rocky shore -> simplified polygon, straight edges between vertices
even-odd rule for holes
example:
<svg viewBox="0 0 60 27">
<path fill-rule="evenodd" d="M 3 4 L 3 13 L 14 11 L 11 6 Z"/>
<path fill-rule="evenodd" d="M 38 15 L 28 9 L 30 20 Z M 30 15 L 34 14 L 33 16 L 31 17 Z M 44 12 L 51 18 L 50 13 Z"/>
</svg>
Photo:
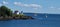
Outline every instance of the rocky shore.
<svg viewBox="0 0 60 27">
<path fill-rule="evenodd" d="M 3 5 L 3 6 L 0 7 L 0 20 L 16 20 L 20 19 L 18 20 L 23 19 L 23 20 L 30 19 L 35 19 L 30 16 L 27 16 L 23 14 L 23 11 L 20 12 L 17 10 L 13 12 L 11 9 Z"/>
<path fill-rule="evenodd" d="M 31 19 L 35 19 L 30 16 L 26 16 L 14 17 L 9 16 L 8 18 L 8 16 L 6 17 L 1 16 L 0 19 L 0 21 L 7 20 L 22 20 L 20 19 L 24 20 Z"/>
</svg>

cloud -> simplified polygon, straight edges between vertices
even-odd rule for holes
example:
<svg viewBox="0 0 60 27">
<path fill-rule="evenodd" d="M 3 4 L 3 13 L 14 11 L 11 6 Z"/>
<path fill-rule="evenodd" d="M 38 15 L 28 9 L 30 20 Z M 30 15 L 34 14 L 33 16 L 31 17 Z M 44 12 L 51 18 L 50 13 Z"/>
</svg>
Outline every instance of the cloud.
<svg viewBox="0 0 60 27">
<path fill-rule="evenodd" d="M 51 6 L 50 8 L 56 8 L 52 6 Z"/>
<path fill-rule="evenodd" d="M 60 9 L 59 7 L 58 9 Z"/>
<path fill-rule="evenodd" d="M 42 6 L 37 4 L 26 4 L 19 2 L 14 2 L 14 5 L 26 7 L 38 8 L 42 8 Z"/>
<path fill-rule="evenodd" d="M 19 6 L 23 6 L 24 5 L 20 2 L 14 2 L 15 5 Z"/>
<path fill-rule="evenodd" d="M 33 4 L 31 4 L 28 6 L 36 8 L 37 7 L 41 8 L 41 5 Z"/>
<path fill-rule="evenodd" d="M 4 1 L 3 0 L 2 4 L 8 4 L 8 2 Z"/>
<path fill-rule="evenodd" d="M 56 8 L 59 10 L 60 10 L 60 8 Z"/>
</svg>

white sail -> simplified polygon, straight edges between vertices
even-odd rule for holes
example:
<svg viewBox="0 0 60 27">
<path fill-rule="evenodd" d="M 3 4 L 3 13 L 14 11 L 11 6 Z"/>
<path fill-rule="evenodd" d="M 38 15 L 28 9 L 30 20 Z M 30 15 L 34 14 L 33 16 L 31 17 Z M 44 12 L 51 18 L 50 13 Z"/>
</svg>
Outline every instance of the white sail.
<svg viewBox="0 0 60 27">
<path fill-rule="evenodd" d="M 45 17 L 47 18 L 49 16 L 46 15 Z"/>
<path fill-rule="evenodd" d="M 47 15 L 46 18 L 48 17 Z"/>
</svg>

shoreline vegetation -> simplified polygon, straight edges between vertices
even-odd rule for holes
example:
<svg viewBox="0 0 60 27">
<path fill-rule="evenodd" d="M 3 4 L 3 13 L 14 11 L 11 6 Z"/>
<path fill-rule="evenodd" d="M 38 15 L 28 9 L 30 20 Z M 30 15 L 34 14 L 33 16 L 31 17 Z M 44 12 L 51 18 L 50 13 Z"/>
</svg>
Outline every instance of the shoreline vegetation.
<svg viewBox="0 0 60 27">
<path fill-rule="evenodd" d="M 25 20 L 26 19 L 35 19 L 33 17 L 24 15 L 25 14 L 21 14 L 21 13 L 17 15 L 15 11 L 15 13 L 12 13 L 14 12 L 5 6 L 1 6 L 0 9 L 0 20 L 11 20 L 15 19 L 16 20 L 21 19 Z"/>
</svg>

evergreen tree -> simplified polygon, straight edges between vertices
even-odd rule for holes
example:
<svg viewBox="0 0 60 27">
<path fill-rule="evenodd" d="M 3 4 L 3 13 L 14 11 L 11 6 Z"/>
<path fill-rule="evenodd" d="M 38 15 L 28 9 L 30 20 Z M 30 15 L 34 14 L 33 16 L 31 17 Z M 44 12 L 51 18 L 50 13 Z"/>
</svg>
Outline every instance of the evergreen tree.
<svg viewBox="0 0 60 27">
<path fill-rule="evenodd" d="M 5 15 L 9 16 L 12 16 L 12 12 L 9 8 L 5 6 L 1 6 L 0 9 L 0 15 L 3 16 L 7 16 Z"/>
</svg>

